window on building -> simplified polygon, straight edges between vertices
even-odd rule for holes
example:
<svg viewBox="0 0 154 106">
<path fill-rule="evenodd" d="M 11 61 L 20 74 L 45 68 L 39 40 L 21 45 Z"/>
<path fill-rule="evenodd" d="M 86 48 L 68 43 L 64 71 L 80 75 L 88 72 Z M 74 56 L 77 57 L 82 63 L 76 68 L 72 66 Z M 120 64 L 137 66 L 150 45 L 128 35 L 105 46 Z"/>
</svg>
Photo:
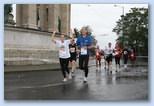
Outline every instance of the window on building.
<svg viewBox="0 0 154 106">
<path fill-rule="evenodd" d="M 58 19 L 58 31 L 61 32 L 61 20 L 59 16 Z"/>
</svg>

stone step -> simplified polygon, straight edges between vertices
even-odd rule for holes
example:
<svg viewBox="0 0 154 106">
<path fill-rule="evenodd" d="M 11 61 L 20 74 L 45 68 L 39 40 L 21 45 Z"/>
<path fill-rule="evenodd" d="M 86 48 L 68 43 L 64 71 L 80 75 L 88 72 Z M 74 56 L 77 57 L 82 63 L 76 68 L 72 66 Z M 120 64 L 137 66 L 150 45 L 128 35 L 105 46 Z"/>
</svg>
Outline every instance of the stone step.
<svg viewBox="0 0 154 106">
<path fill-rule="evenodd" d="M 58 52 L 57 51 L 49 50 L 34 49 L 5 49 L 5 54 L 4 52 L 6 58 L 7 57 L 19 57 L 32 58 L 30 57 L 37 58 L 43 58 L 41 57 L 46 58 L 52 58 L 56 57 L 54 58 L 58 57 Z"/>
<path fill-rule="evenodd" d="M 58 63 L 58 59 L 46 59 L 32 58 L 27 58 L 15 57 L 13 58 L 7 58 L 3 59 L 5 60 L 5 65 L 31 65 L 44 64 L 49 64 Z"/>
<path fill-rule="evenodd" d="M 5 65 L 29 65 L 33 64 L 31 65 L 36 64 L 50 64 L 55 62 L 58 61 L 58 52 L 56 51 L 45 49 L 29 49 L 25 48 L 27 49 L 12 48 L 8 49 L 8 48 L 6 49 L 5 47 L 5 57 L 4 55 L 5 59 L 4 58 L 5 62 Z"/>
</svg>

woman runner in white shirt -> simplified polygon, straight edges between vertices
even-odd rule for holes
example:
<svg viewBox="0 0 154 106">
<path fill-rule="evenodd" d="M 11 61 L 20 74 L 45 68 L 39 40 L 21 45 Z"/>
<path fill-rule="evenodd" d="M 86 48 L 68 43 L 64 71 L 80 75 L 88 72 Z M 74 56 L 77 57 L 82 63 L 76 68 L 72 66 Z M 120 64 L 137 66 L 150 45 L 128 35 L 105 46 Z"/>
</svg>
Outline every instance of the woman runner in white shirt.
<svg viewBox="0 0 154 106">
<path fill-rule="evenodd" d="M 67 79 L 66 72 L 69 76 L 69 79 L 71 79 L 71 77 L 70 72 L 68 67 L 69 63 L 70 53 L 69 48 L 70 40 L 65 40 L 64 35 L 61 35 L 61 39 L 60 40 L 56 40 L 54 39 L 55 33 L 54 31 L 52 35 L 52 40 L 56 45 L 59 49 L 59 60 L 61 68 L 62 73 L 64 78 L 63 82 L 64 80 L 64 82 L 67 81 L 68 77 Z"/>
</svg>

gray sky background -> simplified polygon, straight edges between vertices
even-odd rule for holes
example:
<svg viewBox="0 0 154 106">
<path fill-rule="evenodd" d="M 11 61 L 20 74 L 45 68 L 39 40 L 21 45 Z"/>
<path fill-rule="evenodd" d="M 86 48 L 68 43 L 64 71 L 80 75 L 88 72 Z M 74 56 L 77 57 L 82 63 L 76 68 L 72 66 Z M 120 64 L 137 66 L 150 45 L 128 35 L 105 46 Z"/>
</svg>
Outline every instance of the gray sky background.
<svg viewBox="0 0 154 106">
<path fill-rule="evenodd" d="M 125 14 L 129 12 L 130 8 L 137 7 L 143 7 L 148 8 L 148 5 L 146 4 L 116 4 L 118 7 L 113 6 L 116 5 L 114 4 L 72 4 L 71 7 L 71 29 L 76 28 L 80 29 L 82 26 L 87 25 L 91 26 L 91 27 L 93 30 L 93 34 L 96 38 L 98 40 L 98 44 L 101 48 L 105 48 L 103 47 L 107 46 L 108 42 L 111 42 L 114 48 L 115 40 L 116 40 L 118 36 L 111 30 L 115 27 L 116 23 L 117 20 L 121 18 L 120 17 L 122 14 L 122 6 L 124 6 L 124 12 Z M 101 36 L 104 35 L 106 36 Z"/>
</svg>

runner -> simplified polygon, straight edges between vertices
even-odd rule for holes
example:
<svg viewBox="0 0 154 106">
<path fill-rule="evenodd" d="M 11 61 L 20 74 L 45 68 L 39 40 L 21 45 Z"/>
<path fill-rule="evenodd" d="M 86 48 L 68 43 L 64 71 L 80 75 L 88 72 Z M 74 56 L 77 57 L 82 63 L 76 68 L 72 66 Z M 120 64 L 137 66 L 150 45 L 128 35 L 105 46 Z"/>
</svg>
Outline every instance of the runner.
<svg viewBox="0 0 154 106">
<path fill-rule="evenodd" d="M 108 49 L 107 51 L 107 47 L 106 45 L 104 51 L 103 49 L 104 53 L 104 68 L 106 71 L 107 67 L 106 69 L 107 60 L 107 58 L 106 60 L 108 53 L 107 55 Z"/>
<path fill-rule="evenodd" d="M 98 70 L 98 67 L 101 68 L 101 56 L 102 54 L 100 49 L 99 46 L 97 46 L 95 51 L 96 59 L 95 57 L 96 61 L 96 67 Z"/>
<path fill-rule="evenodd" d="M 87 82 L 88 73 L 89 69 L 88 70 L 89 55 L 89 50 L 90 50 L 92 46 L 91 47 L 92 43 L 92 39 L 91 35 L 88 34 L 88 29 L 86 27 L 82 27 L 81 32 L 80 30 L 81 34 L 78 38 L 77 41 L 78 50 L 79 49 L 80 50 L 79 59 L 79 68 L 83 70 L 84 70 L 85 74 L 84 78 L 84 82 Z"/>
<path fill-rule="evenodd" d="M 106 51 L 106 59 L 108 67 L 108 72 L 109 70 L 112 74 L 112 60 L 113 54 L 112 56 L 113 52 L 113 48 L 110 46 L 113 44 L 109 43 L 108 42 L 108 47 Z"/>
<path fill-rule="evenodd" d="M 129 50 L 128 50 L 127 46 L 123 49 L 123 53 L 124 65 L 125 70 L 127 67 L 127 63 L 129 54 Z"/>
<path fill-rule="evenodd" d="M 69 77 L 70 80 L 71 78 L 71 74 L 70 74 L 68 66 L 69 62 L 70 55 L 69 50 L 69 46 L 70 40 L 65 40 L 64 35 L 61 35 L 61 39 L 59 40 L 55 40 L 54 38 L 55 34 L 55 30 L 52 35 L 52 40 L 56 45 L 59 49 L 59 60 L 61 68 L 62 73 L 64 78 L 63 80 L 65 83 Z M 67 79 L 67 77 L 66 72 L 69 76 Z"/>
<path fill-rule="evenodd" d="M 114 54 L 116 66 L 116 72 L 120 69 L 120 60 L 122 52 L 122 51 L 118 44 L 116 43 L 114 50 Z M 117 66 L 118 64 L 119 66 L 118 68 Z"/>
<path fill-rule="evenodd" d="M 76 46 L 75 39 L 73 38 L 72 37 L 71 41 L 70 45 L 69 43 L 70 55 L 71 69 L 71 73 L 73 77 L 74 75 L 74 73 L 76 69 L 76 62 L 77 54 L 76 49 L 77 51 Z"/>
<path fill-rule="evenodd" d="M 129 58 L 130 58 L 130 59 L 133 67 L 135 65 L 136 57 L 136 52 L 134 47 L 131 47 Z"/>
</svg>

